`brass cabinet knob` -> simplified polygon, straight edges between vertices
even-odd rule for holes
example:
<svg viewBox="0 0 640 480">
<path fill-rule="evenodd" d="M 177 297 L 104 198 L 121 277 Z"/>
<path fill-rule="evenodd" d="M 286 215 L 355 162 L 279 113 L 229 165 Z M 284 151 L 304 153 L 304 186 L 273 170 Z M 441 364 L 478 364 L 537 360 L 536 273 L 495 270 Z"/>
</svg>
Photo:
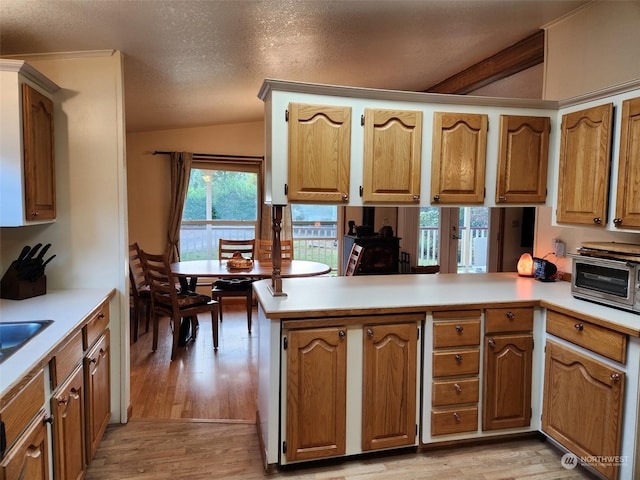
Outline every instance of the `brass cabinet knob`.
<svg viewBox="0 0 640 480">
<path fill-rule="evenodd" d="M 599 225 L 600 224 L 602 223 L 602 219 L 599 217 L 595 217 L 593 220 L 594 223 Z"/>
<path fill-rule="evenodd" d="M 506 317 L 510 320 L 513 320 L 515 318 L 515 314 L 513 312 L 509 311 L 506 313 Z"/>
<path fill-rule="evenodd" d="M 457 363 L 461 363 L 462 361 L 462 355 L 458 354 L 456 354 L 455 357 L 455 359 Z"/>
<path fill-rule="evenodd" d="M 463 326 L 459 325 L 455 325 L 457 326 L 455 328 L 458 334 L 462 334 L 464 330 Z"/>
<path fill-rule="evenodd" d="M 584 325 L 581 323 L 579 323 L 574 325 L 575 329 L 579 331 L 583 331 L 584 329 Z"/>
<path fill-rule="evenodd" d="M 462 387 L 457 383 L 454 384 L 454 390 L 455 388 L 456 392 L 460 393 L 462 391 Z"/>
<path fill-rule="evenodd" d="M 439 202 L 440 200 L 440 196 L 438 195 L 434 195 L 433 197 L 433 201 L 435 202 Z"/>
</svg>

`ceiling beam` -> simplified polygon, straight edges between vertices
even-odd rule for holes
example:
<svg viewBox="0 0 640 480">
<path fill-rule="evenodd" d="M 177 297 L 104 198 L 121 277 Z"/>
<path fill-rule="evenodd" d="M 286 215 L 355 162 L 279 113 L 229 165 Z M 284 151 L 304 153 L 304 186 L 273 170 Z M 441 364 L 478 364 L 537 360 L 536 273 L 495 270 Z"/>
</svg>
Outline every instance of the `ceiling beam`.
<svg viewBox="0 0 640 480">
<path fill-rule="evenodd" d="M 425 92 L 432 93 L 465 94 L 491 83 L 509 76 L 544 62 L 544 30 L 540 30 L 532 35 L 446 79 L 428 88 Z"/>
</svg>

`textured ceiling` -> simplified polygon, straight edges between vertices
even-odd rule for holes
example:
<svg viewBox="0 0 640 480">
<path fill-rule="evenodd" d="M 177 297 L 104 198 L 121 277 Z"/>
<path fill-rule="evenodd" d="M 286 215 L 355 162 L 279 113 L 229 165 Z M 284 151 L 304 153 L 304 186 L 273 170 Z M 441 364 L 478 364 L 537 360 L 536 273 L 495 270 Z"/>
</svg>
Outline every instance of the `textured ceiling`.
<svg viewBox="0 0 640 480">
<path fill-rule="evenodd" d="M 400 90 L 422 90 L 533 33 L 542 26 L 588 2 L 578 0 L 504 0 L 498 1 L 434 0 L 210 0 L 206 1 L 130 0 L 0 0 L 0 55 L 12 55 L 111 49 L 120 50 L 124 55 L 126 121 L 129 132 L 255 121 L 262 119 L 263 104 L 256 96 L 264 78 Z"/>
</svg>

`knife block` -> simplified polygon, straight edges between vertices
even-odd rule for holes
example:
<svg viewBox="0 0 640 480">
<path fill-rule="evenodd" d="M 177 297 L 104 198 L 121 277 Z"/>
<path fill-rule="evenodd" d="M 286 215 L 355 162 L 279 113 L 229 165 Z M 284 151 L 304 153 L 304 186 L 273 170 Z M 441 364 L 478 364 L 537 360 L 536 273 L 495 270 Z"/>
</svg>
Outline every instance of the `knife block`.
<svg viewBox="0 0 640 480">
<path fill-rule="evenodd" d="M 18 279 L 18 274 L 16 268 L 16 262 L 13 262 L 10 266 L 0 282 L 0 298 L 7 299 L 20 300 L 42 295 L 46 294 L 46 275 L 42 275 L 33 281 L 23 280 Z"/>
</svg>

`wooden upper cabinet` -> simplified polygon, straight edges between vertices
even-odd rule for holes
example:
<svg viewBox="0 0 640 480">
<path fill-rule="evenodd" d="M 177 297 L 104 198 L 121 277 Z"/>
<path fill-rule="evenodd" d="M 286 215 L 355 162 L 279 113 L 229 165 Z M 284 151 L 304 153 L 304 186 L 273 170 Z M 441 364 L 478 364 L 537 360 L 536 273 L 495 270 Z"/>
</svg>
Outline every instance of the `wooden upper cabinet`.
<svg viewBox="0 0 640 480">
<path fill-rule="evenodd" d="M 640 97 L 622 102 L 622 116 L 617 190 L 616 215 L 613 221 L 615 226 L 621 228 L 640 228 Z"/>
<path fill-rule="evenodd" d="M 342 106 L 314 105 L 290 103 L 288 111 L 289 135 L 288 190 L 288 201 L 340 203 L 349 201 L 350 152 L 351 148 L 351 108 Z"/>
<path fill-rule="evenodd" d="M 414 445 L 416 436 L 416 390 L 418 382 L 417 375 L 417 324 L 412 323 L 381 325 L 364 325 L 363 360 L 362 449 L 366 451 L 385 448 Z"/>
<path fill-rule="evenodd" d="M 346 390 L 347 350 L 346 329 L 340 327 L 316 328 L 315 329 L 293 330 L 288 334 L 287 359 L 286 457 L 288 461 L 308 460 L 343 455 L 346 449 Z"/>
<path fill-rule="evenodd" d="M 420 199 L 420 184 L 422 133 L 422 112 L 418 111 L 375 109 L 368 108 L 364 113 L 364 154 L 362 199 L 364 203 L 418 203 Z"/>
<path fill-rule="evenodd" d="M 550 123 L 550 117 L 500 115 L 498 170 L 496 189 L 496 204 L 521 203 L 544 203 L 546 199 L 546 194 Z"/>
<path fill-rule="evenodd" d="M 488 116 L 484 114 L 472 114 L 435 112 L 434 117 L 432 168 L 431 187 L 431 204 L 480 204 L 484 202 L 485 188 L 486 149 L 488 125 Z"/>
<path fill-rule="evenodd" d="M 562 223 L 605 226 L 609 178 L 613 103 L 599 106 L 563 115 L 562 119 L 557 208 L 557 222 Z"/>
<path fill-rule="evenodd" d="M 25 219 L 30 220 L 52 220 L 56 218 L 56 203 L 55 172 L 53 130 L 53 101 L 26 83 L 23 86 L 23 134 L 25 198 Z"/>
</svg>

